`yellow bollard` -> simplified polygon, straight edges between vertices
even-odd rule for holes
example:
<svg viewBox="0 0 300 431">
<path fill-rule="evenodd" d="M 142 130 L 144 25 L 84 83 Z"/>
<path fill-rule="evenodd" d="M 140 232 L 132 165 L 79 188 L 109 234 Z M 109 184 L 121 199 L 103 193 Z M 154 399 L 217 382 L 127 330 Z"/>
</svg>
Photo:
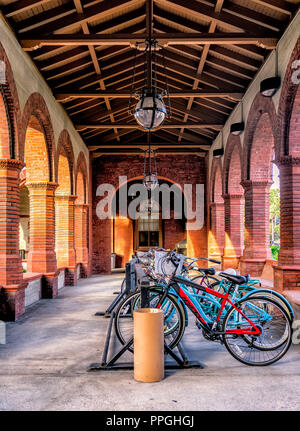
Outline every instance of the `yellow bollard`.
<svg viewBox="0 0 300 431">
<path fill-rule="evenodd" d="M 134 311 L 134 379 L 141 382 L 158 382 L 164 378 L 164 315 L 162 309 L 146 308 L 142 308 Z"/>
</svg>

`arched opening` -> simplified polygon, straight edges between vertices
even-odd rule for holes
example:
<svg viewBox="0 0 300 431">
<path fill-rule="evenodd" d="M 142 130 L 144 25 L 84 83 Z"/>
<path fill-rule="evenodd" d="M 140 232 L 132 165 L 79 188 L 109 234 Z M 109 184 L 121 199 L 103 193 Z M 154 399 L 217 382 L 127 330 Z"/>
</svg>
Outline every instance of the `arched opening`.
<svg viewBox="0 0 300 431">
<path fill-rule="evenodd" d="M 76 191 L 75 193 L 77 197 L 75 201 L 75 241 L 76 263 L 80 264 L 78 272 L 78 276 L 85 277 L 87 276 L 88 268 L 88 215 L 87 192 L 87 170 L 85 160 L 82 152 L 78 158 L 75 183 Z"/>
<path fill-rule="evenodd" d="M 27 216 L 28 230 L 28 234 L 26 237 L 27 252 L 25 252 L 25 260 L 27 256 L 27 271 L 32 272 L 47 272 L 48 268 L 47 260 L 55 260 L 54 250 L 51 251 L 42 246 L 43 241 L 47 242 L 46 238 L 49 234 L 51 227 L 47 218 L 46 214 L 48 210 L 47 205 L 48 196 L 47 193 L 50 176 L 50 168 L 51 164 L 48 146 L 46 141 L 44 129 L 40 120 L 37 115 L 32 114 L 29 119 L 28 125 L 26 129 L 24 151 L 24 159 L 26 170 L 23 171 L 24 190 L 22 188 L 23 210 L 21 208 L 21 215 L 25 215 L 24 220 L 20 221 L 25 225 L 25 219 Z M 22 211 L 26 212 L 26 200 L 29 195 L 29 214 L 22 214 Z M 24 244 L 20 244 L 21 250 Z"/>
<path fill-rule="evenodd" d="M 238 268 L 241 255 L 242 255 L 244 243 L 244 203 L 243 188 L 241 185 L 242 178 L 241 163 L 241 146 L 239 138 L 230 135 L 226 147 L 224 165 L 224 186 L 225 192 L 223 196 L 224 198 L 224 216 L 225 234 L 223 260 L 222 263 L 224 269 L 229 267 Z"/>
<path fill-rule="evenodd" d="M 19 248 L 24 270 L 27 271 L 27 262 L 29 249 L 30 239 L 30 215 L 29 194 L 29 190 L 25 185 L 20 191 L 20 212 L 19 235 Z"/>
<path fill-rule="evenodd" d="M 222 176 L 221 161 L 218 159 L 214 159 L 212 168 L 211 191 L 211 199 L 209 211 L 210 211 L 209 220 L 209 224 L 210 228 L 208 236 L 209 251 L 209 257 L 215 259 L 220 260 L 223 254 L 224 244 L 224 201 L 222 195 Z"/>
<path fill-rule="evenodd" d="M 76 265 L 75 264 L 74 233 L 74 200 L 72 195 L 71 186 L 70 164 L 68 154 L 64 145 L 61 145 L 59 149 L 57 165 L 57 180 L 58 186 L 55 193 L 55 250 L 57 258 L 57 267 L 64 268 Z"/>
<path fill-rule="evenodd" d="M 152 196 L 146 193 L 145 198 L 136 205 L 133 203 L 139 194 L 133 191 L 131 186 L 140 186 L 143 190 L 142 179 L 138 179 L 130 180 L 121 186 L 116 192 L 113 198 L 115 202 L 116 213 L 112 223 L 112 249 L 113 257 L 112 264 L 116 267 L 124 267 L 134 251 L 145 251 L 151 248 L 160 247 L 171 249 L 177 248 L 181 252 L 186 253 L 187 249 L 186 221 L 184 214 L 184 199 L 183 194 L 179 186 L 165 179 L 160 179 L 160 187 L 155 190 Z M 126 200 L 127 215 L 125 218 L 119 209 L 124 207 L 119 198 L 124 197 L 124 193 L 127 197 Z"/>
<path fill-rule="evenodd" d="M 247 161 L 247 173 L 248 177 L 243 182 L 245 193 L 245 247 L 243 257 L 241 264 L 241 271 L 258 276 L 262 274 L 266 261 L 272 257 L 270 245 L 270 196 L 273 198 L 273 193 L 270 195 L 270 188 L 272 184 L 274 151 L 274 135 L 273 130 L 274 126 L 272 123 L 269 112 L 261 112 L 260 116 L 255 112 L 256 121 L 254 125 L 250 122 L 251 130 L 246 135 L 246 139 Z"/>
</svg>

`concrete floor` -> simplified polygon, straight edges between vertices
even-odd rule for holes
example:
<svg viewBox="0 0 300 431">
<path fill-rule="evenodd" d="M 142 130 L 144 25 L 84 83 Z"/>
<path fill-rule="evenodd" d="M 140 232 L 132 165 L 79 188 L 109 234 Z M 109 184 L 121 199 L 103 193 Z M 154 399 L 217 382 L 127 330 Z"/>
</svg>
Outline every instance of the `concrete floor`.
<svg viewBox="0 0 300 431">
<path fill-rule="evenodd" d="M 113 298 L 112 292 L 119 288 L 123 274 L 115 274 L 111 276 L 99 276 L 80 281 L 76 287 L 66 287 L 61 290 L 59 296 L 53 300 L 43 300 L 32 306 L 25 316 L 17 322 L 7 324 L 7 345 L 0 345 L 0 410 L 300 410 L 300 346 L 293 345 L 287 355 L 276 364 L 266 367 L 249 367 L 240 363 L 230 356 L 222 345 L 204 340 L 192 321 L 188 330 L 184 337 L 184 343 L 191 358 L 199 360 L 206 365 L 205 369 L 193 369 L 169 371 L 162 382 L 153 384 L 138 383 L 133 381 L 133 371 L 110 371 L 90 372 L 86 371 L 90 363 L 100 361 L 108 322 L 106 318 L 93 316 L 96 311 L 105 310 Z"/>
</svg>

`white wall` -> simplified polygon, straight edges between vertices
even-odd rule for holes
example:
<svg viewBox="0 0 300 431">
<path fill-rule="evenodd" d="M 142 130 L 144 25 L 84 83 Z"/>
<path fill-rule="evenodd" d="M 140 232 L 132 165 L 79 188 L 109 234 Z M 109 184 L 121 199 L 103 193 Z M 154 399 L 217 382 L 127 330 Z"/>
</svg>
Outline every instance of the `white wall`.
<svg viewBox="0 0 300 431">
<path fill-rule="evenodd" d="M 283 82 L 287 66 L 289 62 L 291 54 L 300 35 L 300 12 L 298 12 L 280 40 L 277 45 L 278 59 L 278 72 Z M 272 51 L 264 64 L 249 87 L 243 98 L 243 103 L 244 121 L 246 125 L 249 112 L 253 101 L 259 90 L 261 81 L 266 78 L 274 76 L 275 70 L 275 51 Z M 224 146 L 225 148 L 229 134 L 230 126 L 233 123 L 241 121 L 241 104 L 239 103 L 226 122 L 224 127 L 223 134 Z M 221 133 L 219 133 L 212 146 L 209 152 L 209 170 L 211 167 L 213 150 L 221 147 Z M 278 112 L 281 90 L 281 89 L 273 96 L 273 101 L 275 106 L 276 112 Z M 244 132 L 240 135 L 242 146 L 244 145 L 244 137 L 245 133 Z"/>
</svg>

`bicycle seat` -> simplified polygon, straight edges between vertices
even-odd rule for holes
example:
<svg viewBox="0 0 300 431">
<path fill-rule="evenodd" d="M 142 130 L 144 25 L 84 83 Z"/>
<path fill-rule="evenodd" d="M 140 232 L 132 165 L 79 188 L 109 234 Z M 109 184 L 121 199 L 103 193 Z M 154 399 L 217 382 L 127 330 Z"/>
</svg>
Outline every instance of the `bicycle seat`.
<svg viewBox="0 0 300 431">
<path fill-rule="evenodd" d="M 235 284 L 241 285 L 247 283 L 250 279 L 250 275 L 248 274 L 244 276 L 233 275 L 225 273 L 226 272 L 222 272 L 218 274 L 224 278 L 225 278 Z"/>
<path fill-rule="evenodd" d="M 202 272 L 207 275 L 214 275 L 216 272 L 215 268 L 197 268 L 197 271 Z"/>
</svg>

